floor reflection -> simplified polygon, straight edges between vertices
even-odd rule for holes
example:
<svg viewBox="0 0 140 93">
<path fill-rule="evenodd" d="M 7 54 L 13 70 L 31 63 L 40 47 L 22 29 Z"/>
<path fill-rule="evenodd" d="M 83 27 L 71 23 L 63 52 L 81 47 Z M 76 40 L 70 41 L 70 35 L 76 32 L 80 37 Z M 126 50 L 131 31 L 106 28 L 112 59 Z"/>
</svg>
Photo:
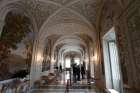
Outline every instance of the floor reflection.
<svg viewBox="0 0 140 93">
<path fill-rule="evenodd" d="M 59 77 L 58 75 L 56 81 L 53 81 L 55 82 L 49 85 L 45 85 L 41 87 L 43 88 L 39 89 L 37 89 L 32 93 L 65 93 L 67 81 L 68 80 L 72 79 L 71 80 L 71 86 L 69 88 L 69 93 L 100 93 L 98 89 L 95 85 L 88 85 L 87 83 L 87 79 L 85 78 L 86 79 L 81 79 L 81 80 L 76 82 L 75 84 L 73 81 L 73 74 L 69 71 L 64 71 L 61 73 L 59 73 Z"/>
</svg>

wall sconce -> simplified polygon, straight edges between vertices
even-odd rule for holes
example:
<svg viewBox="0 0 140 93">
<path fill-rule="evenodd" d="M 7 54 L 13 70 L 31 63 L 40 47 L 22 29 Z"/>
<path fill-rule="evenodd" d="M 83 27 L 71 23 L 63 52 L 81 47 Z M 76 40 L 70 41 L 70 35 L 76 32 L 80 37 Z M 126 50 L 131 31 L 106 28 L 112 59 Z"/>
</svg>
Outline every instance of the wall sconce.
<svg viewBox="0 0 140 93">
<path fill-rule="evenodd" d="M 95 53 L 93 57 L 95 64 L 99 64 L 98 63 L 97 53 Z"/>
<path fill-rule="evenodd" d="M 95 56 L 92 56 L 91 59 L 91 61 L 95 61 Z"/>
<path fill-rule="evenodd" d="M 54 63 L 55 63 L 56 60 L 52 57 L 52 58 L 51 62 Z"/>
<path fill-rule="evenodd" d="M 87 56 L 85 59 L 85 62 L 88 62 L 89 60 Z"/>
<path fill-rule="evenodd" d="M 94 58 L 94 61 L 97 61 L 97 53 L 96 53 L 93 58 Z"/>
<path fill-rule="evenodd" d="M 39 54 L 38 52 L 37 57 L 37 62 L 39 62 L 43 61 L 43 57 L 40 52 Z"/>
</svg>

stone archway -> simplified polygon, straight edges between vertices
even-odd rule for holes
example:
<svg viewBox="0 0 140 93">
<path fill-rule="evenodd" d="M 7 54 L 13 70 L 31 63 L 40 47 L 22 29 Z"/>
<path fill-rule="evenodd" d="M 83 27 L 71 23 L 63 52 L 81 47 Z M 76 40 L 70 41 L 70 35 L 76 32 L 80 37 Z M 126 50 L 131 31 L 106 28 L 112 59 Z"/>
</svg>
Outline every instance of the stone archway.
<svg viewBox="0 0 140 93">
<path fill-rule="evenodd" d="M 37 9 L 39 13 L 34 15 L 34 11 L 36 13 L 36 10 L 29 10 L 29 11 L 24 7 L 27 6 L 31 8 L 31 9 L 34 8 L 34 3 L 32 6 L 32 2 L 33 3 L 31 0 L 31 5 L 27 3 L 27 5 L 26 5 L 20 0 L 14 0 L 12 1 L 6 1 L 1 3 L 5 3 L 0 7 L 0 12 L 1 10 L 0 16 L 1 14 L 3 19 L 6 13 L 7 12 L 13 10 L 22 10 L 23 14 L 27 15 L 31 19 L 33 27 L 33 29 L 32 30 L 36 32 L 36 36 L 34 44 L 32 60 L 31 79 L 32 79 L 31 82 L 37 79 L 39 79 L 40 75 L 40 68 L 36 68 L 39 66 L 41 66 L 41 60 L 43 59 L 42 56 L 45 46 L 44 46 L 46 38 L 50 35 L 54 34 L 55 33 L 59 34 L 58 31 L 60 31 L 60 33 L 64 33 L 61 35 L 69 35 L 69 34 L 73 35 L 76 34 L 76 36 L 76 37 L 80 38 L 77 35 L 81 34 L 85 34 L 92 38 L 94 42 L 95 41 L 96 41 L 96 30 L 94 26 L 93 22 L 95 18 L 91 18 L 90 14 L 93 16 L 91 17 L 95 17 L 95 16 L 94 12 L 88 11 L 86 16 L 85 14 L 84 16 L 84 12 L 79 13 L 79 10 L 72 7 L 74 5 L 75 7 L 77 3 L 79 3 L 83 5 L 82 0 L 78 0 L 74 1 L 68 3 L 63 6 L 62 4 L 56 3 L 54 1 L 50 1 L 40 0 L 38 2 L 34 2 L 38 4 L 35 5 L 39 4 L 41 6 Z M 88 10 L 91 6 L 90 3 L 96 4 L 96 2 L 92 2 L 92 0 L 87 0 L 89 1 L 84 1 L 84 6 L 81 6 L 85 8 L 84 11 Z M 44 7 L 44 6 L 50 5 L 49 4 L 54 6 L 56 8 L 52 14 L 52 12 L 47 14 L 47 12 L 52 11 L 54 10 L 51 8 L 52 10 L 49 10 L 45 8 Z M 43 8 L 46 9 L 47 11 L 41 12 L 41 8 L 42 10 Z M 84 39 L 86 38 L 82 38 L 80 42 L 85 42 Z M 96 46 L 96 43 L 95 43 L 91 46 L 94 47 Z M 82 43 L 78 43 L 84 46 L 87 46 Z M 35 17 L 40 17 L 40 19 L 36 18 L 35 20 Z M 42 13 L 46 12 L 46 14 L 44 14 Z M 92 22 L 89 21 L 92 20 Z M 74 34 L 71 34 L 72 32 Z M 70 37 L 68 38 L 73 38 L 71 37 Z M 68 40 L 73 40 L 71 39 L 70 39 Z M 35 23 L 38 22 L 37 24 Z M 55 29 L 52 28 L 57 28 Z M 37 30 L 40 29 L 39 31 Z M 58 7 L 58 11 L 57 9 Z M 81 45 L 80 47 L 82 47 Z M 47 21 L 44 21 L 45 20 Z M 73 29 L 74 28 L 76 29 Z M 36 74 L 37 73 L 39 74 Z"/>
<path fill-rule="evenodd" d="M 33 55 L 34 55 L 34 58 L 32 62 L 31 77 L 31 85 L 32 85 L 34 81 L 40 79 L 40 78 L 42 74 L 41 70 L 42 68 L 43 53 L 45 46 L 44 44 L 46 44 L 46 38 L 52 35 L 57 35 L 61 37 L 64 36 L 68 36 L 68 41 L 74 39 L 72 40 L 77 40 L 69 36 L 76 36 L 74 37 L 79 38 L 83 41 L 77 41 L 81 43 L 81 42 L 85 42 L 86 41 L 82 40 L 87 38 L 83 38 L 83 39 L 80 36 L 80 34 L 85 34 L 90 37 L 91 37 L 93 41 L 96 41 L 96 35 L 94 27 L 91 30 L 91 26 L 87 25 L 89 24 L 85 24 L 86 22 L 82 19 L 78 18 L 78 16 L 79 15 L 72 16 L 74 17 L 69 16 L 69 14 L 66 15 L 68 16 L 62 17 L 64 18 L 60 17 L 59 18 L 60 14 L 63 14 L 68 13 L 68 10 L 66 9 L 62 9 L 64 10 L 59 12 L 54 16 L 49 19 L 46 20 L 40 30 L 37 38 L 37 42 L 39 42 L 35 45 L 36 47 L 36 49 Z M 62 43 L 63 40 L 61 41 L 62 40 L 58 41 L 58 43 Z M 69 13 L 72 13 L 73 15 L 73 12 L 69 11 Z M 95 45 L 91 46 L 94 47 L 95 47 Z M 76 20 L 77 18 L 80 20 Z M 53 50 L 55 50 L 54 48 Z M 55 19 L 57 20 L 54 20 Z M 80 24 L 79 22 L 80 21 Z M 56 44 L 57 46 L 57 43 Z"/>
<path fill-rule="evenodd" d="M 5 23 L 4 21 L 7 14 L 8 13 L 11 11 L 15 11 L 20 12 L 26 16 L 31 20 L 32 25 L 32 29 L 31 30 L 35 32 L 39 31 L 36 29 L 38 29 L 37 26 L 36 22 L 33 16 L 30 12 L 30 10 L 29 12 L 26 8 L 22 8 L 25 7 L 21 4 L 24 4 L 19 0 L 14 0 L 12 1 L 5 1 L 1 2 L 0 7 L 0 14 L 1 18 L 0 19 L 0 25 L 1 23 L 0 27 L 1 25 L 0 30 L 0 35 L 1 35 L 3 27 Z"/>
</svg>

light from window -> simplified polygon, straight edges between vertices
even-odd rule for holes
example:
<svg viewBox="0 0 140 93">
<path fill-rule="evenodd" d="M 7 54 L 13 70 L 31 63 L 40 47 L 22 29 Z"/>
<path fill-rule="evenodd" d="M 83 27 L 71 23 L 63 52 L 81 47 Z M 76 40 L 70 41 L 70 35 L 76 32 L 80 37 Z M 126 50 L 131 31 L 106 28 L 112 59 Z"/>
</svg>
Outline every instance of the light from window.
<svg viewBox="0 0 140 93">
<path fill-rule="evenodd" d="M 78 66 L 80 63 L 80 58 L 75 58 L 75 62 Z"/>
<path fill-rule="evenodd" d="M 71 64 L 70 59 L 71 58 L 66 58 L 65 62 L 65 66 L 66 68 L 70 68 L 71 66 L 70 62 Z"/>
</svg>

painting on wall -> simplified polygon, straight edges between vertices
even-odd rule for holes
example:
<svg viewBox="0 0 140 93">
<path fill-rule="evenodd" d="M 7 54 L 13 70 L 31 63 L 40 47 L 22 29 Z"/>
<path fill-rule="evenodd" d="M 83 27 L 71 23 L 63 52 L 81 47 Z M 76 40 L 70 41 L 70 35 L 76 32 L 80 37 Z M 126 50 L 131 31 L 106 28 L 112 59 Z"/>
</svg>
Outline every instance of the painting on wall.
<svg viewBox="0 0 140 93">
<path fill-rule="evenodd" d="M 27 70 L 27 72 L 30 68 L 32 54 L 32 50 L 34 38 L 34 31 L 33 33 L 30 29 L 30 22 L 29 18 L 25 16 L 20 14 L 21 13 L 9 12 L 6 17 L 5 20 L 5 24 L 2 31 L 0 39 L 0 66 L 8 66 L 7 69 L 5 69 L 6 72 L 10 74 L 9 75 L 5 77 L 5 72 L 3 72 L 4 70 L 0 69 L 0 79 L 4 79 L 11 78 L 13 74 L 14 74 L 22 70 Z"/>
<path fill-rule="evenodd" d="M 42 72 L 50 70 L 51 65 L 50 56 L 50 52 L 49 54 L 50 50 L 49 52 L 49 46 L 47 41 L 46 39 L 46 44 L 45 49 L 43 55 L 44 53 L 44 59 L 42 63 Z"/>
<path fill-rule="evenodd" d="M 45 61 L 45 59 L 42 64 L 42 72 L 50 70 L 51 64 L 50 60 Z"/>
</svg>

